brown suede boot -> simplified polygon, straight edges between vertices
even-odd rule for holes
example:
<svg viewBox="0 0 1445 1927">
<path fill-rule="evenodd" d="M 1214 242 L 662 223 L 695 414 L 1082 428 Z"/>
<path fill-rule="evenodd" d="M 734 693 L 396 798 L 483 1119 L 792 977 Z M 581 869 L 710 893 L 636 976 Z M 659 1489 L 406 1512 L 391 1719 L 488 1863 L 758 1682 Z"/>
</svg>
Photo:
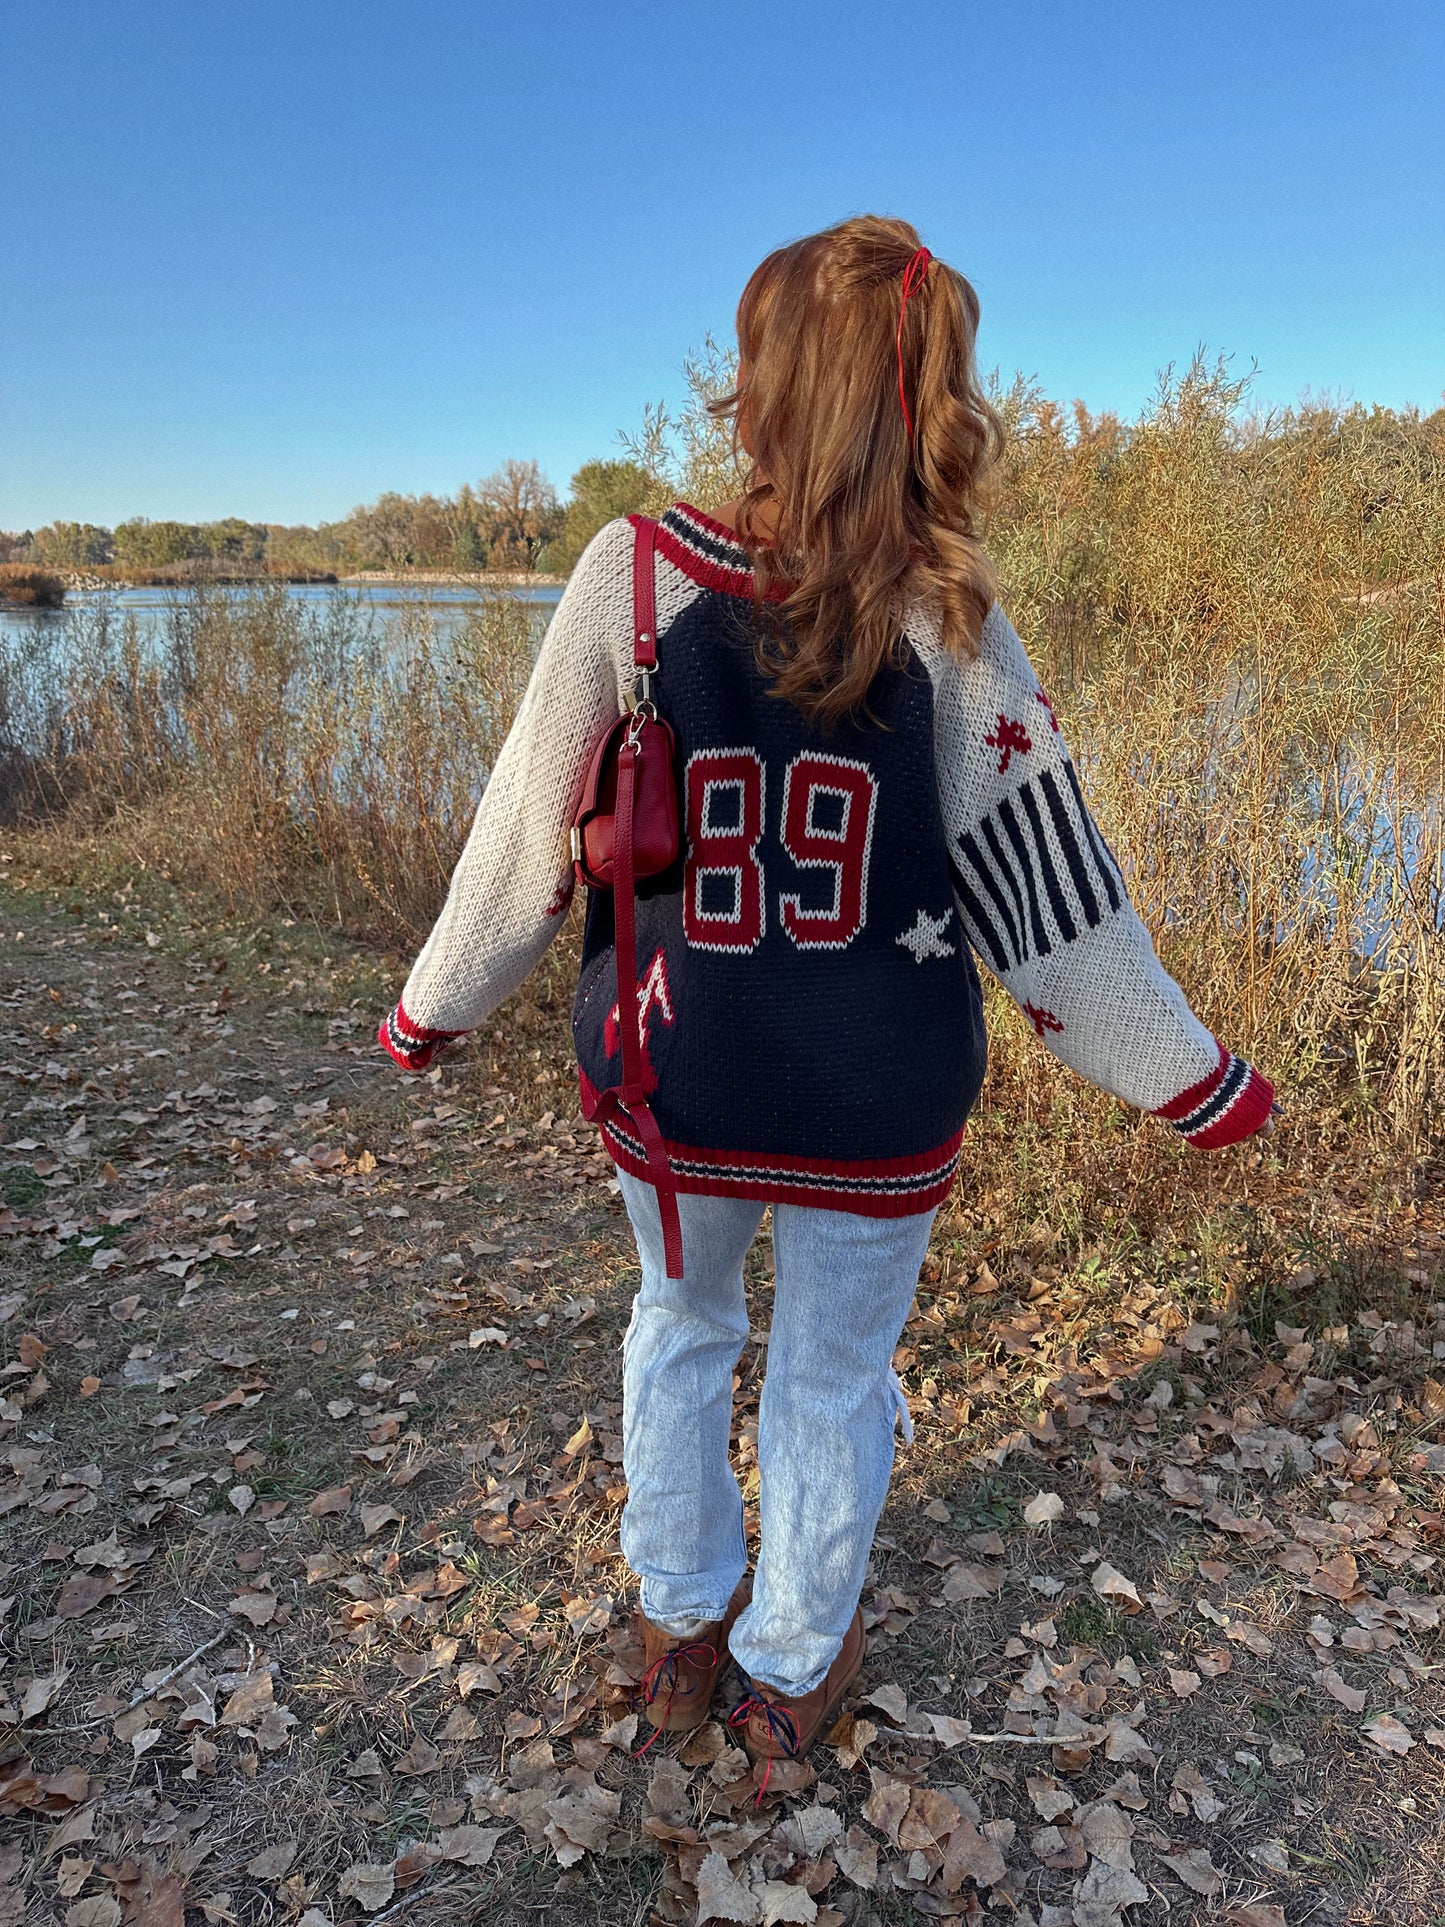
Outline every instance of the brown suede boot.
<svg viewBox="0 0 1445 1927">
<path fill-rule="evenodd" d="M 720 1669 L 727 1654 L 727 1640 L 733 1624 L 751 1598 L 752 1576 L 747 1573 L 735 1589 L 722 1619 L 703 1626 L 695 1635 L 685 1639 L 670 1634 L 651 1623 L 639 1609 L 633 1620 L 643 1639 L 646 1665 L 638 1684 L 644 1719 L 658 1731 L 688 1731 L 700 1725 L 709 1712 Z"/>
<path fill-rule="evenodd" d="M 743 1743 L 753 1761 L 804 1757 L 826 1727 L 862 1667 L 865 1651 L 865 1635 L 861 1610 L 856 1608 L 841 1648 L 823 1681 L 808 1693 L 790 1697 L 764 1684 L 748 1680 L 748 1693 L 731 1714 L 729 1724 L 740 1729 Z"/>
</svg>

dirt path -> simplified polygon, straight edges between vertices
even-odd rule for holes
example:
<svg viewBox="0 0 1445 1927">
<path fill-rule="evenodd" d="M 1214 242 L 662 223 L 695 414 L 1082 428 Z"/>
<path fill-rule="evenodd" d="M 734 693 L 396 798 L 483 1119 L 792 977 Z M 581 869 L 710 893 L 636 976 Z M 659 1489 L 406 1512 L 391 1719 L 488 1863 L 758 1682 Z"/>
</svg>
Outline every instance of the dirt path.
<svg viewBox="0 0 1445 1927">
<path fill-rule="evenodd" d="M 633 1760 L 626 1575 L 617 1556 L 619 1365 L 634 1263 L 606 1163 L 575 1113 L 555 1018 L 509 1011 L 488 1044 L 430 1079 L 401 1079 L 371 1043 L 385 985 L 373 959 L 317 956 L 297 936 L 209 930 L 12 885 L 1 892 L 0 1587 L 0 1923 L 577 1922 L 1020 1920 L 1047 1927 L 1135 1922 L 1445 1922 L 1445 1644 L 1440 1629 L 1445 1330 L 1437 1246 L 1417 1227 L 1409 1274 L 1322 1283 L 1295 1326 L 1188 1318 L 1167 1238 L 1129 1267 L 1018 1250 L 977 1258 L 962 1205 L 945 1219 L 899 1363 L 918 1412 L 865 1595 L 871 1645 L 857 1700 L 813 1763 L 775 1773 L 765 1798 L 720 1723 Z M 752 1484 L 760 1345 L 740 1365 L 738 1461 Z M 754 1253 L 755 1329 L 767 1329 L 767 1260 Z"/>
</svg>

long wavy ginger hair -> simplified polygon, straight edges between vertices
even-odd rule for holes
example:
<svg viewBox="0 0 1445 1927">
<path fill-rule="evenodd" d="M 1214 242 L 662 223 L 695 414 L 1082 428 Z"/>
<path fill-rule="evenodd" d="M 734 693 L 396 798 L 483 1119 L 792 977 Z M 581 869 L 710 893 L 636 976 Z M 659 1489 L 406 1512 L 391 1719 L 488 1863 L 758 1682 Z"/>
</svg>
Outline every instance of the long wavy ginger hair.
<svg viewBox="0 0 1445 1927">
<path fill-rule="evenodd" d="M 1003 446 L 1003 428 L 980 387 L 974 357 L 980 303 L 967 279 L 935 259 L 902 310 L 901 355 L 911 434 L 899 393 L 899 324 L 904 272 L 920 245 L 916 231 L 901 219 L 857 217 L 778 249 L 758 265 L 742 294 L 737 319 L 739 374 L 735 389 L 711 406 L 730 419 L 745 481 L 737 532 L 753 563 L 760 662 L 776 693 L 825 726 L 865 709 L 878 670 L 903 657 L 902 617 L 909 602 L 923 602 L 934 612 L 945 646 L 973 655 L 996 590 L 993 573 L 979 543 L 986 480 Z"/>
</svg>

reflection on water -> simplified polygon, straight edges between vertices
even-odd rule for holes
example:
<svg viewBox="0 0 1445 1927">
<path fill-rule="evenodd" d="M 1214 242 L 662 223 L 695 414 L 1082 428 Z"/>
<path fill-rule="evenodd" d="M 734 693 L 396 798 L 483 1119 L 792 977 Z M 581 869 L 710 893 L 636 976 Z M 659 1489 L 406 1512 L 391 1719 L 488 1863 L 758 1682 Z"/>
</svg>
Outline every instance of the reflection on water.
<svg viewBox="0 0 1445 1927">
<path fill-rule="evenodd" d="M 368 619 L 380 630 L 423 621 L 438 638 L 459 629 L 480 600 L 502 597 L 523 603 L 536 611 L 540 630 L 562 596 L 561 586 L 546 584 L 518 586 L 418 583 L 287 584 L 284 599 L 309 613 L 324 614 L 343 598 L 364 622 Z M 121 623 L 131 616 L 142 635 L 158 635 L 188 600 L 188 591 L 162 585 L 72 593 L 60 609 L 21 608 L 0 602 L 0 648 L 9 641 L 34 640 L 37 631 L 62 630 L 71 614 L 91 611 L 103 603 Z M 209 588 L 206 595 L 242 599 L 257 592 L 249 587 Z"/>
</svg>

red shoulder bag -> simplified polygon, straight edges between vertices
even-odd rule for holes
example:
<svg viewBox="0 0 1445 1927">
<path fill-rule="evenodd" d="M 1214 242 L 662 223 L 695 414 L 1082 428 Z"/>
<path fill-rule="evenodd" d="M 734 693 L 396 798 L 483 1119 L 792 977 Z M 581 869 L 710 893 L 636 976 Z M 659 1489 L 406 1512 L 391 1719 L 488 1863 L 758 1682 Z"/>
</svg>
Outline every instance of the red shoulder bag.
<svg viewBox="0 0 1445 1927">
<path fill-rule="evenodd" d="M 675 769 L 676 745 L 672 728 L 658 716 L 651 698 L 652 677 L 657 673 L 655 598 L 655 522 L 634 517 L 633 597 L 634 621 L 633 659 L 636 678 L 626 713 L 607 727 L 594 746 L 571 832 L 573 867 L 578 880 L 591 889 L 614 891 L 616 977 L 622 1068 L 621 1081 L 600 1093 L 590 1117 L 600 1125 L 624 1113 L 644 1150 L 648 1177 L 658 1196 L 668 1278 L 682 1278 L 682 1243 L 675 1178 L 644 1087 L 636 964 L 635 882 L 660 874 L 677 862 L 681 844 Z"/>
</svg>

